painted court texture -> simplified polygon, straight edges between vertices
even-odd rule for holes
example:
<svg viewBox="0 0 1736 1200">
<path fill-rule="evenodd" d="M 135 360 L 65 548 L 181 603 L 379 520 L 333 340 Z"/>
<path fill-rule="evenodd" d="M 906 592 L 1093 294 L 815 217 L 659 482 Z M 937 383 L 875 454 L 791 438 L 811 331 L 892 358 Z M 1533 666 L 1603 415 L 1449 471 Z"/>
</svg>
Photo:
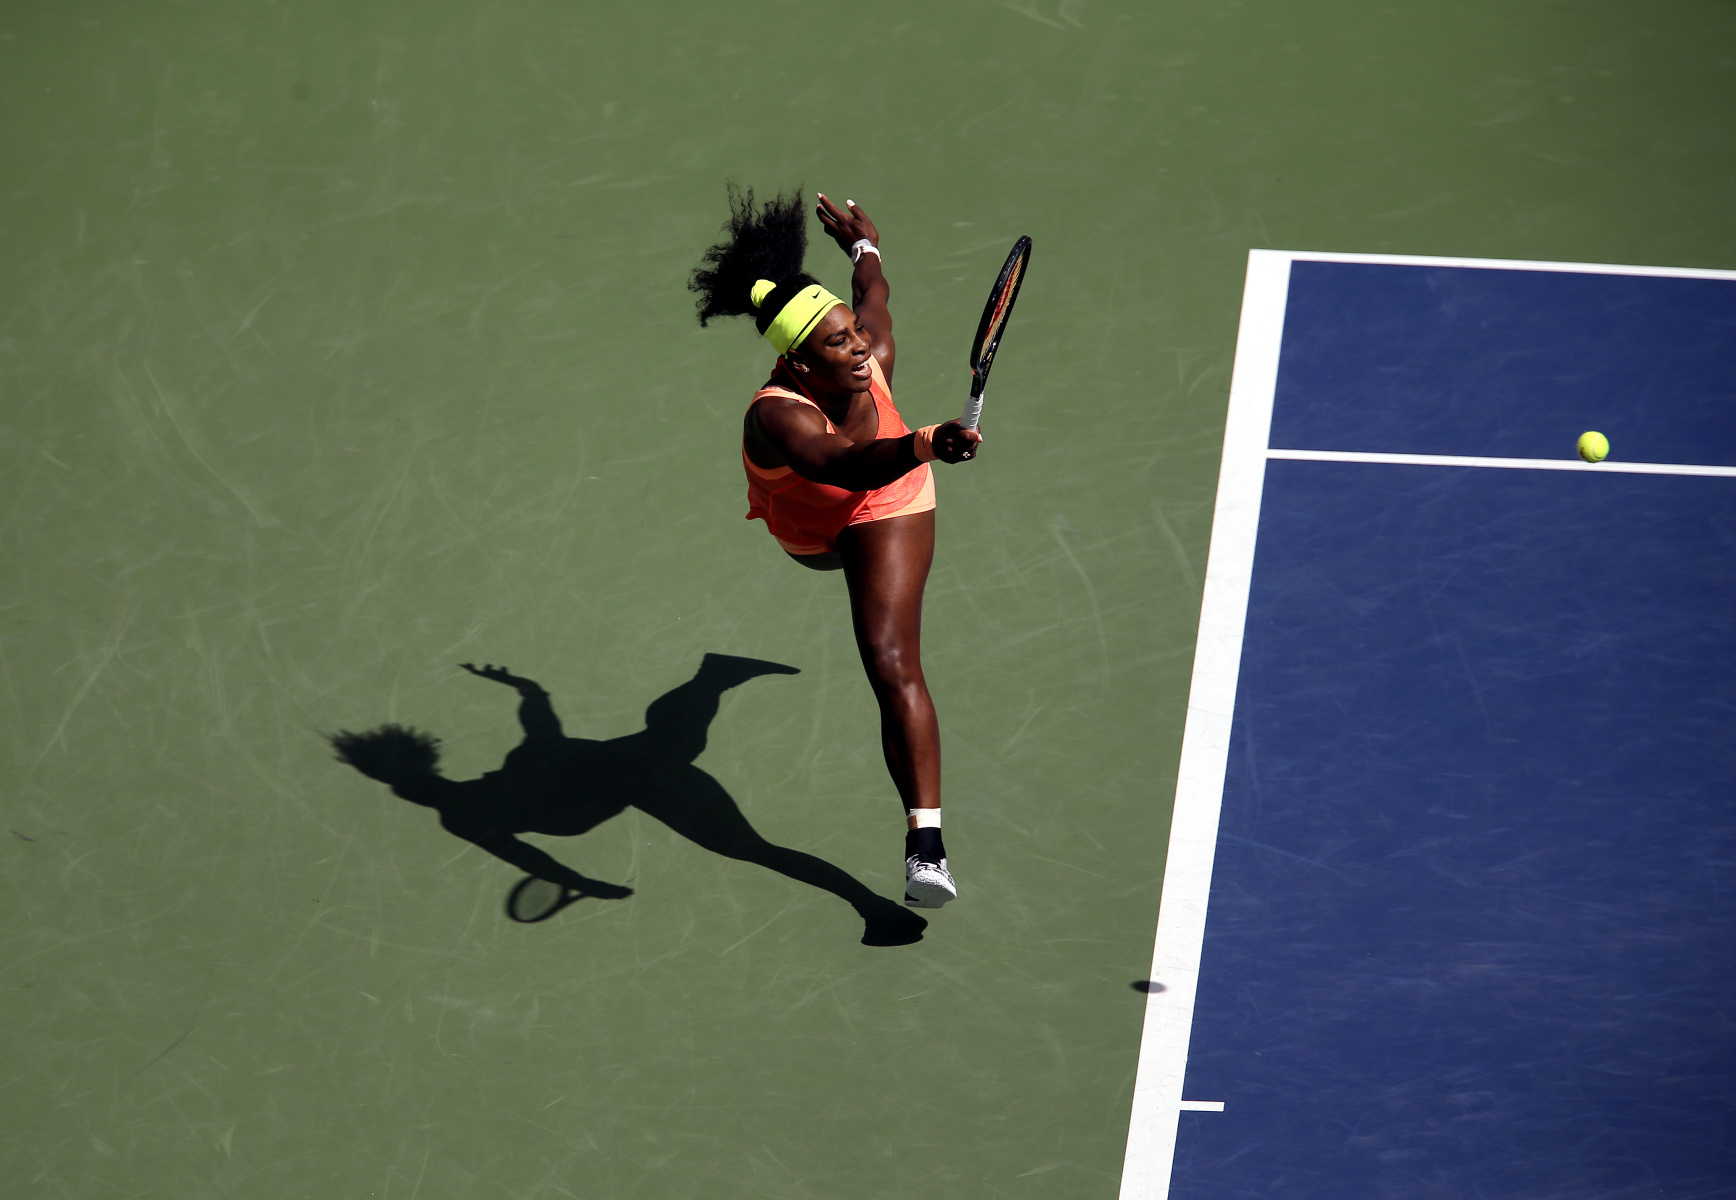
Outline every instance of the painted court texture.
<svg viewBox="0 0 1736 1200">
<path fill-rule="evenodd" d="M 1297 320 L 1263 340 L 1270 427 L 1239 424 L 1251 344 L 1244 306 L 1250 250 L 1269 248 L 1730 270 L 1736 13 L 1714 0 L 1655 5 L 15 3 L 0 11 L 0 1188 L 8 1197 L 1714 1197 L 1731 1193 L 1728 1022 L 1730 478 L 1400 461 L 1405 456 L 1565 460 L 1583 428 L 1610 435 L 1613 467 L 1731 465 L 1728 291 L 1735 283 L 1281 259 L 1288 282 L 1246 290 Z M 747 327 L 698 328 L 683 288 L 723 216 L 723 180 L 852 196 L 880 223 L 901 352 L 894 394 L 913 425 L 951 416 L 967 386 L 963 361 L 984 293 L 1013 237 L 1037 245 L 984 416 L 981 461 L 938 472 L 940 548 L 926 607 L 925 664 L 946 735 L 947 844 L 964 893 L 919 944 L 864 947 L 862 918 L 837 890 L 700 844 L 737 810 L 767 840 L 895 898 L 901 824 L 839 583 L 788 563 L 744 520 L 738 422 L 770 356 Z M 442 737 L 445 772 L 460 780 L 499 767 L 519 739 L 513 696 L 458 661 L 506 663 L 549 691 L 568 736 L 607 742 L 643 729 L 709 652 L 787 665 L 726 691 L 702 738 L 698 841 L 636 806 L 582 836 L 536 842 L 631 898 L 582 900 L 537 925 L 503 911 L 520 874 L 331 758 L 321 733 L 404 721 Z M 1220 831 L 1184 813 L 1203 668 L 1230 666 L 1235 703 L 1215 710 Z M 1219 539 L 1242 527 L 1244 620 L 1214 625 Z M 1219 484 L 1252 467 L 1264 490 L 1226 516 Z M 809 268 L 835 290 L 848 260 L 816 239 Z"/>
</svg>

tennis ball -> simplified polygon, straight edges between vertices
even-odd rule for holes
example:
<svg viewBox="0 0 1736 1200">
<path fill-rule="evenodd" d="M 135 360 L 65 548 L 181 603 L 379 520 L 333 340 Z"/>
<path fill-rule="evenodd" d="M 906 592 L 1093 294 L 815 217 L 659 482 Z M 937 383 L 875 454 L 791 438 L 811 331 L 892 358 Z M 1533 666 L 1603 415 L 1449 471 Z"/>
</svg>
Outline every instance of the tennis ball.
<svg viewBox="0 0 1736 1200">
<path fill-rule="evenodd" d="M 1595 431 L 1588 431 L 1581 434 L 1577 443 L 1577 450 L 1580 457 L 1587 462 L 1592 463 L 1600 462 L 1606 458 L 1610 448 L 1608 440 L 1602 433 Z"/>
</svg>

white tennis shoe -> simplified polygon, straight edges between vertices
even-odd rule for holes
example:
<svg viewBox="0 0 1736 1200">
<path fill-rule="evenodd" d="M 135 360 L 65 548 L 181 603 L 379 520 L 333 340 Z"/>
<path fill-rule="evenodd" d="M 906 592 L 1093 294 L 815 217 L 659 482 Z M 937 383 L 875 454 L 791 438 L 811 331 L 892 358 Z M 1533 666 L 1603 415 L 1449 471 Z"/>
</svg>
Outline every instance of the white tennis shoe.
<svg viewBox="0 0 1736 1200">
<path fill-rule="evenodd" d="M 957 898 L 957 886 L 947 867 L 947 860 L 943 858 L 937 864 L 912 855 L 907 858 L 905 905 L 915 908 L 936 909 Z"/>
</svg>

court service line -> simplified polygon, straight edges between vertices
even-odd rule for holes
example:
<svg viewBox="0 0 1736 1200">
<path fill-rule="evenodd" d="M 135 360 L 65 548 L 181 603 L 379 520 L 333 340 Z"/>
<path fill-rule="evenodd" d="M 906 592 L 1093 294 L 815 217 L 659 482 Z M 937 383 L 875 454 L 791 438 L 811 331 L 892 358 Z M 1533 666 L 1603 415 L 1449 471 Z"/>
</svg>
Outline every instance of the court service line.
<svg viewBox="0 0 1736 1200">
<path fill-rule="evenodd" d="M 1119 1200 L 1166 1200 L 1169 1192 L 1181 1111 L 1223 1112 L 1223 1102 L 1182 1099 L 1249 594 L 1290 269 L 1289 256 L 1256 250 L 1249 257 L 1198 632 L 1150 978 L 1163 986 L 1147 994 Z"/>
<path fill-rule="evenodd" d="M 1736 466 L 1631 462 L 1606 460 L 1596 464 L 1577 459 L 1538 459 L 1367 452 L 1269 449 L 1264 454 L 1269 459 L 1410 465 L 1471 467 L 1666 475 L 1736 477 Z"/>
</svg>

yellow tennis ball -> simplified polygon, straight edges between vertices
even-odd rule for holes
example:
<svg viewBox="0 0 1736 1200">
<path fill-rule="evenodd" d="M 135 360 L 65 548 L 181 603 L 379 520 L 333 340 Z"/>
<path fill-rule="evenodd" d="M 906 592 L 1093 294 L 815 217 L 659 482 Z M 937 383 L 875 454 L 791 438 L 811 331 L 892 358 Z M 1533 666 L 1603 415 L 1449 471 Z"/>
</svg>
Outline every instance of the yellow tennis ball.
<svg viewBox="0 0 1736 1200">
<path fill-rule="evenodd" d="M 1610 448 L 1608 440 L 1602 433 L 1595 431 L 1588 431 L 1581 434 L 1577 443 L 1577 450 L 1580 457 L 1587 462 L 1592 463 L 1602 462 L 1607 456 Z"/>
</svg>

